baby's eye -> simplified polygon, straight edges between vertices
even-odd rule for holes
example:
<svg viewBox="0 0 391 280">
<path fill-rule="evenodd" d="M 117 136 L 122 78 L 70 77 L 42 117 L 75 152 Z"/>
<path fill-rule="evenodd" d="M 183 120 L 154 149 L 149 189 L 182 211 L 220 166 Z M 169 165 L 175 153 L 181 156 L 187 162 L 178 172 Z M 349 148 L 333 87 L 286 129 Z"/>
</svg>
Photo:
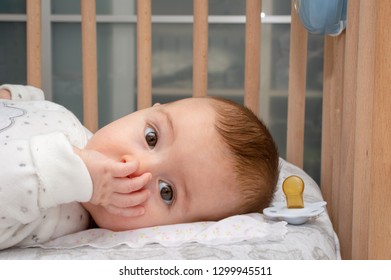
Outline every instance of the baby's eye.
<svg viewBox="0 0 391 280">
<path fill-rule="evenodd" d="M 158 137 L 157 133 L 154 128 L 148 127 L 145 130 L 145 138 L 146 142 L 151 150 L 152 149 L 156 146 L 156 145 L 158 141 Z"/>
<path fill-rule="evenodd" d="M 160 195 L 164 202 L 170 205 L 172 202 L 174 198 L 174 192 L 172 187 L 168 184 L 162 181 L 159 181 L 159 183 Z"/>
</svg>

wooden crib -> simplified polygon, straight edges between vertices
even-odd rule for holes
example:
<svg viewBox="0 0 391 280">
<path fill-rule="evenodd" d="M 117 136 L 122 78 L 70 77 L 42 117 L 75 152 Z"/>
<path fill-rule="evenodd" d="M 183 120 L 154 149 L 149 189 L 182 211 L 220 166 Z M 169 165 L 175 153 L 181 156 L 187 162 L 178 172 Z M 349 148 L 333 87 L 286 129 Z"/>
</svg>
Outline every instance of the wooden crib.
<svg viewBox="0 0 391 280">
<path fill-rule="evenodd" d="M 387 28 L 390 23 L 391 4 L 389 0 L 368 1 L 364 0 L 348 1 L 347 29 L 340 37 L 325 37 L 323 108 L 321 182 L 321 189 L 328 206 L 329 213 L 341 244 L 341 251 L 343 259 L 391 259 L 391 184 L 387 179 L 391 172 L 391 149 L 388 142 L 391 138 L 391 93 L 388 86 L 391 75 L 391 37 Z M 303 166 L 305 99 L 306 85 L 307 32 L 303 27 L 292 7 L 290 54 L 287 146 L 287 160 L 300 167 Z M 97 96 L 97 65 L 95 0 L 81 0 L 82 14 L 83 89 L 84 109 L 84 123 L 91 131 L 96 131 L 98 125 Z M 244 103 L 255 112 L 259 112 L 260 80 L 260 72 L 261 0 L 246 0 L 245 92 Z M 137 31 L 138 109 L 151 106 L 152 79 L 151 70 L 151 0 L 138 0 L 137 23 Z M 207 95 L 208 27 L 208 0 L 194 0 L 193 96 Z M 41 42 L 40 37 L 41 5 L 40 0 L 27 0 L 27 74 L 28 84 L 41 87 Z"/>
</svg>

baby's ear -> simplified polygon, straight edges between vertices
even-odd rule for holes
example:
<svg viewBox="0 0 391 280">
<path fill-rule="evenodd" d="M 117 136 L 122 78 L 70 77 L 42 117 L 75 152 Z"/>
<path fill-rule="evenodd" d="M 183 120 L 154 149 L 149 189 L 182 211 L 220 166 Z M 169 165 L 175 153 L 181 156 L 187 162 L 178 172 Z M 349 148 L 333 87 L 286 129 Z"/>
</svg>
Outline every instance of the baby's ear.
<svg viewBox="0 0 391 280">
<path fill-rule="evenodd" d="M 153 107 L 162 105 L 160 103 L 156 103 L 152 105 L 154 106 Z"/>
</svg>

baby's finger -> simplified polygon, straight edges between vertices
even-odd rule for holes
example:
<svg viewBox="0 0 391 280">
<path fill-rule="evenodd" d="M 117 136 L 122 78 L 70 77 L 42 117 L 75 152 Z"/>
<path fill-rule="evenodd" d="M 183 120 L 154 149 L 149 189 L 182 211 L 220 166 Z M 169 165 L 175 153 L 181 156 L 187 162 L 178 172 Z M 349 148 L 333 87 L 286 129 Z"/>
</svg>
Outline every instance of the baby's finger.
<svg viewBox="0 0 391 280">
<path fill-rule="evenodd" d="M 116 182 L 114 190 L 118 193 L 124 193 L 122 194 L 134 192 L 141 189 L 142 188 L 146 185 L 148 184 L 152 177 L 152 173 L 145 173 L 140 176 L 132 178 L 133 179 L 125 178 L 118 178 L 117 182 Z"/>
<path fill-rule="evenodd" d="M 129 175 L 135 173 L 138 168 L 139 164 L 138 161 L 132 160 L 133 161 L 123 162 L 113 162 L 110 168 L 111 169 L 111 173 L 113 177 L 125 177 Z"/>
<path fill-rule="evenodd" d="M 137 206 L 125 208 L 122 208 L 111 205 L 110 205 L 106 207 L 105 207 L 107 211 L 108 212 L 114 215 L 121 216 L 130 217 L 134 217 L 143 215 L 145 213 L 145 209 L 144 207 L 139 205 Z"/>
<path fill-rule="evenodd" d="M 130 194 L 125 194 L 113 193 L 111 196 L 110 200 L 110 204 L 117 207 L 124 208 L 135 206 L 139 205 L 146 201 L 150 195 L 150 191 L 146 189 L 141 190 Z"/>
</svg>

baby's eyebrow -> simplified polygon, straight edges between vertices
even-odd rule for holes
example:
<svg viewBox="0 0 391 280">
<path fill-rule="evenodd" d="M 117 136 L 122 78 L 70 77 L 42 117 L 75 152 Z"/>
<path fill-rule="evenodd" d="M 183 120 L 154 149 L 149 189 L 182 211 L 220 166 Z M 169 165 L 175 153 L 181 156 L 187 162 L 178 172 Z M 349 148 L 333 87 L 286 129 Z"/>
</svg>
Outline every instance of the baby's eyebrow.
<svg viewBox="0 0 391 280">
<path fill-rule="evenodd" d="M 166 123 L 168 124 L 168 128 L 172 133 L 174 138 L 174 131 L 175 133 L 173 121 L 171 116 L 167 111 L 162 108 L 157 108 L 157 113 L 161 114 L 166 121 Z"/>
</svg>

